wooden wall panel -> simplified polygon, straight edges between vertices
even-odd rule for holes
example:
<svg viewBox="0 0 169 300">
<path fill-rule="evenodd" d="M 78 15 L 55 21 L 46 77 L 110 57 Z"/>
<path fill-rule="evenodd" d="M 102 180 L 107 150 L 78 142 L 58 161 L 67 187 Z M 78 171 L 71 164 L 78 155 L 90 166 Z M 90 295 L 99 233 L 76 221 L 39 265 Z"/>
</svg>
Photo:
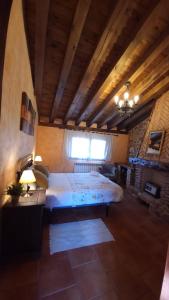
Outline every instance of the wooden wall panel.
<svg viewBox="0 0 169 300">
<path fill-rule="evenodd" d="M 37 110 L 34 96 L 28 52 L 25 35 L 22 8 L 22 0 L 14 0 L 12 5 L 7 36 L 7 40 L 5 56 L 2 90 L 1 116 L 0 123 L 0 192 L 2 192 L 6 186 L 15 180 L 16 164 L 17 160 L 27 154 L 33 152 L 35 143 L 35 137 L 30 136 L 20 131 L 20 116 L 22 92 L 25 91 L 32 101 L 33 107 Z"/>
</svg>

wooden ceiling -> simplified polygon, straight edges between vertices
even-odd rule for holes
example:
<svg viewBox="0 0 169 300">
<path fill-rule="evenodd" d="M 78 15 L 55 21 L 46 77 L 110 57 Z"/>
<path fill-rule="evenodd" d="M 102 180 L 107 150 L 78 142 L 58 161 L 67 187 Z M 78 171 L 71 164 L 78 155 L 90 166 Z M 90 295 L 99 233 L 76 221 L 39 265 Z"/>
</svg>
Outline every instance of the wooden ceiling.
<svg viewBox="0 0 169 300">
<path fill-rule="evenodd" d="M 149 115 L 153 109 L 155 100 L 169 89 L 169 1 L 145 0 L 49 0 L 42 1 L 37 0 L 23 0 L 25 21 L 35 93 L 37 99 L 40 124 L 50 126 L 59 126 L 66 129 L 71 120 L 79 129 L 81 122 L 85 122 L 88 129 L 96 123 L 98 130 L 104 127 L 108 130 L 127 131 Z M 142 95 L 133 115 L 128 118 L 120 116 L 114 104 L 114 95 L 121 95 L 124 91 L 124 84 L 128 79 L 131 83 L 131 95 L 137 94 Z"/>
</svg>

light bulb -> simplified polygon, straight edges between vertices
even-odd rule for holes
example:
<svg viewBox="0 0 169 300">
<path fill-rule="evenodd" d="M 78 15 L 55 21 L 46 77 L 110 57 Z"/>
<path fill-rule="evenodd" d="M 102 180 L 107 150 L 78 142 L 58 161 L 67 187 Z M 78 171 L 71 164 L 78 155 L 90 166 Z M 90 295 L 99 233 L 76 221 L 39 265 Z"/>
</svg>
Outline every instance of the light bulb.
<svg viewBox="0 0 169 300">
<path fill-rule="evenodd" d="M 129 96 L 129 92 L 125 92 L 124 95 L 124 99 L 127 100 L 128 100 Z"/>
<path fill-rule="evenodd" d="M 128 101 L 130 107 L 132 108 L 134 104 L 134 101 L 132 99 Z"/>
<path fill-rule="evenodd" d="M 118 104 L 120 108 L 124 105 L 124 101 L 122 100 L 120 100 Z"/>
<path fill-rule="evenodd" d="M 134 100 L 135 104 L 139 101 L 139 95 L 135 95 L 137 96 L 134 96 Z"/>
<path fill-rule="evenodd" d="M 117 105 L 119 101 L 119 96 L 117 94 L 114 98 L 114 100 L 116 104 Z"/>
</svg>

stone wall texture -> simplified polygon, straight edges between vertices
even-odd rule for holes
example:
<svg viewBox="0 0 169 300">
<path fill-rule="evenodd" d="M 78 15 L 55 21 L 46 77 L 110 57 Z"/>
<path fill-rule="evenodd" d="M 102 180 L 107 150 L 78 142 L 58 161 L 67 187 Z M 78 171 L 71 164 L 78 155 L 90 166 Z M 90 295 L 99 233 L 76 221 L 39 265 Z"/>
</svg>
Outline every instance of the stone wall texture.
<svg viewBox="0 0 169 300">
<path fill-rule="evenodd" d="M 158 160 L 162 162 L 169 162 L 169 92 L 166 92 L 161 98 L 160 97 L 156 103 L 152 116 L 151 120 L 147 128 L 144 140 L 141 147 L 140 151 L 139 156 L 146 159 L 154 160 Z M 149 133 L 151 131 L 156 131 L 158 130 L 164 130 L 165 132 L 165 136 L 160 155 L 146 154 L 147 150 Z"/>
<path fill-rule="evenodd" d="M 147 118 L 147 119 L 138 124 L 138 125 L 131 130 L 130 129 L 129 138 L 129 157 L 138 157 L 141 146 L 141 145 L 143 142 L 144 138 L 148 125 L 150 118 Z"/>
<path fill-rule="evenodd" d="M 147 119 L 138 125 L 130 131 L 129 140 L 129 157 L 139 157 L 144 159 L 157 161 L 167 163 L 169 163 L 169 91 L 157 100 L 155 107 L 150 118 Z M 147 167 L 137 165 L 135 168 L 135 187 L 138 192 L 144 193 L 144 186 L 146 181 L 150 181 L 159 185 L 161 189 L 160 199 L 151 199 L 150 204 L 150 211 L 162 219 L 169 221 L 169 172 L 165 172 L 157 170 L 151 169 L 145 168 Z M 165 135 L 160 155 L 147 154 L 148 140 L 150 131 L 157 131 L 160 130 L 165 130 Z"/>
<path fill-rule="evenodd" d="M 139 157 L 150 160 L 155 160 L 163 162 L 169 162 L 169 92 L 166 92 L 164 95 L 157 100 L 156 104 L 151 116 L 139 124 L 134 128 L 130 130 L 129 139 L 129 156 L 132 157 Z M 164 130 L 165 132 L 165 136 L 160 155 L 149 154 L 145 153 L 147 152 L 149 133 L 151 131 L 157 131 L 160 130 Z"/>
</svg>

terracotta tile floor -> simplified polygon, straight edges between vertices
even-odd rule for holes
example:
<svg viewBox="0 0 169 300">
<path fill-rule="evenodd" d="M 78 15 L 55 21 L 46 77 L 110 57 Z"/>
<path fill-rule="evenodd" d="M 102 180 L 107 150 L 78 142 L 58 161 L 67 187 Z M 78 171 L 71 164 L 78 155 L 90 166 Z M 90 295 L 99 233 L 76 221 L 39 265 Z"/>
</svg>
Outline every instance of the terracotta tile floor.
<svg viewBox="0 0 169 300">
<path fill-rule="evenodd" d="M 36 300 L 40 299 L 49 300 L 110 300 L 155 300 L 159 299 L 166 257 L 169 233 L 169 225 L 162 222 L 150 215 L 147 207 L 140 203 L 131 194 L 126 193 L 125 200 L 121 203 L 112 205 L 109 217 L 106 218 L 103 208 L 79 210 L 74 210 L 64 215 L 64 211 L 57 217 L 58 221 L 67 221 L 85 219 L 95 217 L 102 217 L 104 221 L 113 235 L 116 241 L 68 251 L 50 256 L 48 245 L 48 225 L 44 229 L 42 254 L 40 258 L 17 262 L 1 267 L 0 274 L 0 300 Z"/>
</svg>

